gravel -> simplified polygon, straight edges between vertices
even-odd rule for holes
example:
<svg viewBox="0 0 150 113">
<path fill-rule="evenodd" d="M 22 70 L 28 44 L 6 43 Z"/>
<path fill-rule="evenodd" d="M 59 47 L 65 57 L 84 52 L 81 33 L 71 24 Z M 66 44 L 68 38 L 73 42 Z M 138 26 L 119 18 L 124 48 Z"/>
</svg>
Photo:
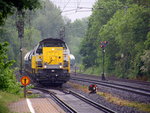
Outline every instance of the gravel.
<svg viewBox="0 0 150 113">
<path fill-rule="evenodd" d="M 142 81 L 135 80 L 121 79 L 114 78 L 110 77 L 106 77 L 106 81 L 111 83 L 115 83 L 125 85 L 137 87 L 137 88 L 150 89 L 150 82 Z M 101 80 L 101 77 L 99 76 L 91 75 L 81 74 L 77 74 L 76 77 L 89 78 L 97 80 Z M 73 73 L 71 76 L 75 76 Z"/>
<path fill-rule="evenodd" d="M 135 108 L 131 107 L 124 106 L 120 106 L 109 102 L 104 99 L 106 98 L 103 98 L 103 97 L 96 94 L 91 94 L 83 92 L 79 90 L 73 88 L 68 84 L 64 84 L 63 87 L 65 87 L 74 91 L 81 94 L 90 99 L 107 107 L 108 107 L 113 110 L 119 113 L 145 113 L 147 112 L 140 111 Z M 148 97 L 135 94 L 125 91 L 115 89 L 102 86 L 98 86 L 98 90 L 101 90 L 99 91 L 104 92 L 112 94 L 112 95 L 120 98 L 123 99 L 136 102 L 145 103 L 150 103 L 150 98 L 148 98 Z M 85 85 L 89 86 L 91 84 L 84 82 L 84 83 L 80 81 L 74 81 L 72 80 L 70 81 L 81 85 Z"/>
<path fill-rule="evenodd" d="M 98 85 L 99 92 L 100 91 L 110 93 L 115 96 L 120 98 L 123 99 L 131 101 L 133 101 L 141 103 L 150 103 L 150 97 L 141 95 L 140 94 L 136 94 L 134 93 L 121 90 L 113 88 L 107 87 L 100 85 Z M 126 82 L 123 82 L 122 78 L 121 81 L 117 80 L 119 81 L 115 81 L 111 80 L 110 82 L 113 82 L 126 85 L 131 86 L 137 87 L 138 88 L 142 88 L 150 90 L 150 85 L 145 85 L 139 84 L 132 82 L 134 83 L 127 82 L 127 79 L 126 81 L 125 79 Z M 100 78 L 96 76 L 91 76 L 93 77 L 86 75 L 83 76 L 82 74 L 82 78 L 86 78 L 84 77 L 93 79 L 95 78 L 96 80 L 100 79 Z M 85 83 L 81 82 L 78 81 L 78 83 L 87 85 L 91 85 L 89 83 L 83 82 Z M 73 81 L 72 79 L 71 81 Z"/>
</svg>

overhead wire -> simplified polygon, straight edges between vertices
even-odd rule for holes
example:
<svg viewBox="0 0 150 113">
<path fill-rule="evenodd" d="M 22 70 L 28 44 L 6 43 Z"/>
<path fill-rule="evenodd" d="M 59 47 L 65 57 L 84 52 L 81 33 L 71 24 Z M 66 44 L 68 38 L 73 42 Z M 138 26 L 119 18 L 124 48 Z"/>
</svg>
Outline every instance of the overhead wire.
<svg viewBox="0 0 150 113">
<path fill-rule="evenodd" d="M 54 18 L 55 19 L 51 21 L 53 21 L 57 19 L 62 13 L 67 13 L 64 15 L 72 15 L 78 12 L 87 12 L 91 11 L 92 10 L 92 8 L 86 7 L 82 7 L 80 6 L 81 2 L 81 0 L 77 0 L 76 5 L 77 3 L 76 8 L 68 10 L 64 10 L 67 8 L 68 8 L 69 3 L 71 3 L 71 0 L 68 0 L 64 6 L 62 7 L 62 11 L 59 11 L 61 12 L 57 14 Z M 68 24 L 67 24 L 62 27 L 68 26 Z M 61 5 L 63 0 L 59 0 L 61 1 Z M 68 14 L 68 13 L 65 12 L 72 12 Z M 54 0 L 53 3 L 55 2 Z M 59 2 L 59 1 L 58 0 L 58 2 Z M 88 2 L 87 1 L 87 3 L 88 3 Z M 71 6 L 71 8 L 72 8 L 72 7 Z M 84 9 L 84 10 L 83 11 L 83 9 Z M 87 9 L 87 10 L 86 11 L 86 9 Z M 91 9 L 91 10 L 90 10 L 90 9 Z"/>
<path fill-rule="evenodd" d="M 76 9 L 77 8 L 74 9 L 66 10 L 61 13 L 68 12 L 75 11 Z"/>
<path fill-rule="evenodd" d="M 71 0 L 68 0 L 68 1 L 62 10 L 63 12 L 64 10 Z"/>
<path fill-rule="evenodd" d="M 68 0 L 68 1 L 64 6 L 61 12 L 56 15 L 52 21 L 56 20 L 62 13 L 63 11 L 67 6 L 71 0 Z"/>
<path fill-rule="evenodd" d="M 81 7 L 80 5 L 82 0 L 78 0 L 75 2 L 74 2 L 70 0 L 69 0 L 66 2 L 67 1 L 62 2 L 62 0 L 61 1 L 61 3 L 59 1 L 51 0 L 55 3 L 59 3 L 60 4 L 66 3 L 63 7 L 61 13 L 60 11 L 61 15 L 63 13 L 70 12 L 68 11 L 72 12 L 72 11 L 79 12 L 86 12 L 87 11 L 88 12 L 92 10 L 88 10 L 80 11 L 78 10 L 87 9 L 93 9 L 89 7 Z M 69 7 L 68 4 L 70 3 L 70 4 L 74 3 L 77 4 L 76 7 L 77 8 L 70 7 L 72 6 Z M 83 3 L 91 3 L 89 2 L 90 0 L 87 2 L 86 0 L 86 2 L 83 0 L 82 4 Z M 70 8 L 70 9 L 71 10 L 65 10 L 67 6 L 67 8 L 69 8 Z M 72 10 L 71 8 L 73 8 Z M 75 12 L 73 12 L 73 13 L 74 13 Z"/>
<path fill-rule="evenodd" d="M 73 2 L 77 4 L 77 7 L 73 9 L 68 10 L 64 10 L 66 9 L 67 6 L 68 8 L 69 3 L 74 3 L 70 1 L 72 0 L 68 0 L 67 2 L 65 1 L 64 3 L 67 3 L 63 6 L 62 11 L 59 11 L 61 12 L 57 14 L 52 21 L 56 20 L 62 13 L 66 13 L 65 16 L 66 15 L 71 15 L 76 13 L 77 12 L 88 12 L 92 10 L 93 9 L 92 8 L 86 7 L 82 7 L 80 6 L 81 2 L 81 0 L 77 0 L 77 2 Z M 54 2 L 52 3 L 56 3 L 56 2 L 62 4 L 63 4 L 63 2 L 62 0 L 59 1 L 51 0 L 52 1 Z M 72 12 L 68 14 L 67 13 L 66 12 Z M 90 3 L 88 2 L 82 2 L 85 3 Z M 91 10 L 85 10 L 86 9 L 91 9 Z M 59 2 L 61 1 L 61 3 Z M 83 8 L 84 10 L 82 10 Z M 73 11 L 74 11 L 74 12 L 73 13 Z"/>
<path fill-rule="evenodd" d="M 76 12 L 77 12 L 79 5 L 80 7 L 81 0 L 78 2 L 78 0 L 77 1 L 77 5 Z"/>
</svg>

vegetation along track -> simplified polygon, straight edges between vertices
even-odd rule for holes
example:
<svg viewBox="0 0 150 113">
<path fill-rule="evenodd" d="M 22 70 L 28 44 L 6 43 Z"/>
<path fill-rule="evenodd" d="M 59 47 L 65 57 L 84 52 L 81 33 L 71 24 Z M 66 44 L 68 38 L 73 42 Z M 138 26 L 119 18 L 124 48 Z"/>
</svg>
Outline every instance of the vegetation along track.
<svg viewBox="0 0 150 113">
<path fill-rule="evenodd" d="M 98 113 L 116 113 L 116 112 L 106 107 L 91 100 L 73 91 L 69 90 L 65 90 L 61 91 L 56 89 L 51 89 L 39 88 L 35 88 L 33 89 L 39 90 L 50 95 L 59 105 L 63 107 L 67 113 L 84 113 L 82 112 L 91 113 L 91 112 Z"/>
<path fill-rule="evenodd" d="M 107 81 L 95 80 L 86 78 L 76 77 L 71 77 L 71 80 L 74 80 L 86 82 L 94 84 L 96 84 L 104 86 L 118 89 L 131 92 L 142 95 L 146 96 L 150 96 L 150 90 L 148 89 L 138 88 L 133 86 L 125 85 L 115 83 L 105 82 Z"/>
</svg>

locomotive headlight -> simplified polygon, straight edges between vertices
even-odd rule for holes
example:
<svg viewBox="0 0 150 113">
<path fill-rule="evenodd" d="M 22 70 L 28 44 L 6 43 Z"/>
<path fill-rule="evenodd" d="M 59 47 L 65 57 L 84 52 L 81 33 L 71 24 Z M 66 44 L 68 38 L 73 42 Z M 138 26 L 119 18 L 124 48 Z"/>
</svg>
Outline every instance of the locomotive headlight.
<svg viewBox="0 0 150 113">
<path fill-rule="evenodd" d="M 46 64 L 45 66 L 44 64 L 44 68 L 47 68 Z"/>
<path fill-rule="evenodd" d="M 64 67 L 60 65 L 59 67 L 62 68 Z"/>
</svg>

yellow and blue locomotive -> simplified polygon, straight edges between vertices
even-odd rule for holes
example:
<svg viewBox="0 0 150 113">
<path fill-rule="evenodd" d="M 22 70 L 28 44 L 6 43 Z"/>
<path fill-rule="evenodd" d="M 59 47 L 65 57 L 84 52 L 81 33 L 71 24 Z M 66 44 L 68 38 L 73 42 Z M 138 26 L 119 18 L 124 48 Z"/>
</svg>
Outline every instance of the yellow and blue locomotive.
<svg viewBox="0 0 150 113">
<path fill-rule="evenodd" d="M 69 49 L 64 41 L 60 40 L 62 39 L 47 38 L 39 42 L 35 48 L 26 54 L 24 58 L 25 64 L 25 71 L 29 74 L 31 78 L 39 83 L 44 84 L 54 84 L 61 85 L 69 80 L 70 76 L 70 54 L 71 56 Z"/>
</svg>

